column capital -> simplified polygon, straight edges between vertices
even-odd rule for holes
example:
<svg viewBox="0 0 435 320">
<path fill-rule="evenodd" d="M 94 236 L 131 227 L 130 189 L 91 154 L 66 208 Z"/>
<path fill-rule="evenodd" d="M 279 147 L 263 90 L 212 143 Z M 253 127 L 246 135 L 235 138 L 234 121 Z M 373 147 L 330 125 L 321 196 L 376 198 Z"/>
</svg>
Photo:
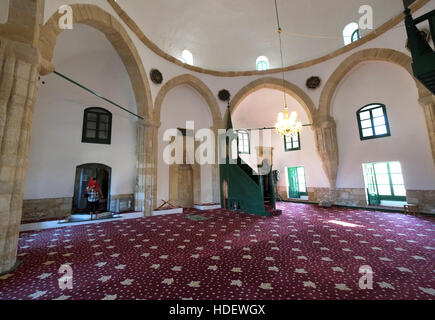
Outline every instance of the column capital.
<svg viewBox="0 0 435 320">
<path fill-rule="evenodd" d="M 316 128 L 332 128 L 336 127 L 336 124 L 335 119 L 328 115 L 318 115 L 318 114 L 313 116 L 313 127 Z"/>
<path fill-rule="evenodd" d="M 4 37 L 0 36 L 0 53 L 7 57 L 15 57 L 20 60 L 27 62 L 33 65 L 39 65 L 41 59 L 38 48 L 36 48 L 29 44 L 21 42 L 8 39 Z"/>
<path fill-rule="evenodd" d="M 419 97 L 419 102 L 421 106 L 425 107 L 427 105 L 435 104 L 435 96 L 429 93 L 425 95 Z"/>
<path fill-rule="evenodd" d="M 140 126 L 148 127 L 159 128 L 161 126 L 161 122 L 159 120 L 158 122 L 153 120 L 145 119 L 141 119 L 139 118 L 137 122 Z"/>
</svg>

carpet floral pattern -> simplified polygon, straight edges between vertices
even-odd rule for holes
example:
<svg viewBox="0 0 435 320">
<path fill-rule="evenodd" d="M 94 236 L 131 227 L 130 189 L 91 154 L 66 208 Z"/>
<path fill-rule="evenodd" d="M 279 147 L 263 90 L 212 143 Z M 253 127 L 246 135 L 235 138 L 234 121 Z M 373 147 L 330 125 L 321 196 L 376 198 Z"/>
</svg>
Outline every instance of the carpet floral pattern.
<svg viewBox="0 0 435 320">
<path fill-rule="evenodd" d="M 279 203 L 278 208 L 284 210 L 281 216 L 266 218 L 219 209 L 207 211 L 188 209 L 185 213 L 119 221 L 113 221 L 25 233 L 20 234 L 18 258 L 22 263 L 14 272 L 0 276 L 0 299 L 106 299 L 192 299 L 196 300 L 209 299 L 267 299 L 433 299 L 435 295 L 435 224 L 433 219 L 400 214 L 340 208 L 325 209 L 314 205 Z M 373 272 L 373 288 L 361 289 L 359 283 L 364 274 L 359 272 L 362 266 L 369 266 Z M 73 272 L 69 282 L 73 288 L 60 289 L 59 280 L 64 274 L 58 271 L 62 265 Z M 200 214 L 210 219 L 203 221 L 193 221 L 185 217 L 193 214 Z"/>
</svg>

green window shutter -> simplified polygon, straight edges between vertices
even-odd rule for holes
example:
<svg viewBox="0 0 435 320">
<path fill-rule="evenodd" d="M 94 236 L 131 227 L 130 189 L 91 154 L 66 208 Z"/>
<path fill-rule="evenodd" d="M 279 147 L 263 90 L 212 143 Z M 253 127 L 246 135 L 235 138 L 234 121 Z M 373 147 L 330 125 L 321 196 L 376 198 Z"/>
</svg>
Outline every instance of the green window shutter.
<svg viewBox="0 0 435 320">
<path fill-rule="evenodd" d="M 84 143 L 111 144 L 112 114 L 108 111 L 102 108 L 96 107 L 93 107 L 85 109 L 84 114 L 83 122 L 82 141 Z"/>
<path fill-rule="evenodd" d="M 367 185 L 367 189 L 368 199 L 369 205 L 379 205 L 380 203 L 380 198 L 377 186 L 374 164 L 370 163 L 372 164 L 365 164 L 366 171 Z"/>
<path fill-rule="evenodd" d="M 301 195 L 299 189 L 299 185 L 297 168 L 295 167 L 289 167 L 288 169 L 289 189 L 289 197 L 292 198 L 300 198 Z"/>
</svg>

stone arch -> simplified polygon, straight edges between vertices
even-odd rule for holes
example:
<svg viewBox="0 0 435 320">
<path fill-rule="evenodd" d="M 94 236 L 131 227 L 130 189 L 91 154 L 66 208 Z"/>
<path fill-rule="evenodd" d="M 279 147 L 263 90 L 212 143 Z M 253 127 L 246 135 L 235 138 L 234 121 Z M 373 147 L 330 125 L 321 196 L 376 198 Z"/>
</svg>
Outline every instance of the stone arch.
<svg viewBox="0 0 435 320">
<path fill-rule="evenodd" d="M 335 123 L 333 119 L 329 119 L 321 124 L 320 126 L 317 115 L 317 110 L 312 100 L 301 88 L 290 82 L 284 80 L 284 87 L 286 92 L 300 103 L 305 110 L 311 123 L 313 124 L 312 128 L 315 132 L 316 146 L 317 151 L 322 161 L 322 165 L 331 187 L 335 186 L 336 167 L 338 167 L 338 162 L 332 161 L 325 155 L 325 149 L 328 145 L 326 139 L 335 133 Z M 267 88 L 279 90 L 283 90 L 283 80 L 281 79 L 270 77 L 266 77 L 255 80 L 248 84 L 240 90 L 231 101 L 230 106 L 230 111 L 233 115 L 240 103 L 250 94 L 263 88 Z M 226 118 L 229 116 L 227 111 Z"/>
<path fill-rule="evenodd" d="M 151 93 L 147 77 L 140 57 L 134 44 L 122 25 L 110 14 L 97 6 L 86 4 L 72 4 L 74 23 L 85 24 L 95 28 L 105 34 L 106 37 L 119 55 L 129 75 L 135 96 L 138 114 L 146 120 L 152 121 L 152 102 Z M 42 66 L 41 74 L 48 74 L 54 70 L 54 66 L 50 65 L 53 57 L 57 36 L 64 30 L 59 28 L 58 22 L 61 15 L 56 11 L 42 27 L 39 39 L 39 46 L 42 58 Z"/>
<path fill-rule="evenodd" d="M 170 90 L 181 85 L 188 85 L 194 89 L 204 98 L 211 113 L 213 121 L 213 127 L 211 128 L 214 132 L 217 140 L 217 130 L 222 127 L 222 116 L 217 101 L 212 92 L 207 86 L 207 85 L 195 76 L 188 74 L 182 74 L 184 75 L 177 76 L 166 82 L 160 90 L 155 100 L 153 117 L 155 124 L 157 130 L 160 126 L 161 122 L 160 123 L 161 110 L 164 99 Z M 219 192 L 219 175 L 217 161 L 217 153 L 216 151 L 215 160 L 212 170 L 212 185 L 213 201 L 218 202 L 220 197 Z M 158 145 L 157 137 L 157 133 L 154 136 L 154 145 Z M 157 168 L 157 153 L 154 157 L 155 168 Z"/>
<path fill-rule="evenodd" d="M 330 181 L 335 183 L 338 170 L 338 147 L 335 122 L 331 115 L 331 103 L 334 96 L 339 85 L 346 75 L 354 69 L 359 63 L 367 61 L 382 61 L 392 63 L 402 67 L 409 72 L 410 76 L 415 80 L 418 93 L 418 99 L 421 106 L 423 107 L 431 146 L 433 160 L 435 163 L 435 96 L 416 79 L 414 78 L 412 68 L 412 58 L 404 53 L 392 49 L 382 48 L 371 48 L 356 52 L 344 60 L 335 70 L 329 78 L 326 83 L 321 94 L 318 113 L 316 119 L 319 135 L 318 142 L 321 141 L 322 156 L 330 168 Z M 320 129 L 324 131 L 322 135 Z"/>
<path fill-rule="evenodd" d="M 304 91 L 294 84 L 288 81 L 284 81 L 284 86 L 282 79 L 271 77 L 263 77 L 265 78 L 260 78 L 251 82 L 238 91 L 231 101 L 230 106 L 231 114 L 235 114 L 234 113 L 240 104 L 246 97 L 254 92 L 264 88 L 274 89 L 279 90 L 283 90 L 283 86 L 287 94 L 288 94 L 298 101 L 305 110 L 308 116 L 310 121 L 312 122 L 316 113 L 316 108 L 312 100 Z"/>
<path fill-rule="evenodd" d="M 404 53 L 391 49 L 383 48 L 372 48 L 368 49 L 362 50 L 351 55 L 342 62 L 335 70 L 326 82 L 321 94 L 319 106 L 319 116 L 331 117 L 331 103 L 337 88 L 346 75 L 360 63 L 367 61 L 383 61 L 392 63 L 402 67 L 409 72 L 411 76 L 415 80 L 418 91 L 419 100 L 421 100 L 431 96 L 431 93 L 419 81 L 414 78 L 411 64 L 412 62 L 412 58 Z"/>
<path fill-rule="evenodd" d="M 163 101 L 169 91 L 174 88 L 181 85 L 188 85 L 197 91 L 206 101 L 211 113 L 213 120 L 214 126 L 218 126 L 222 123 L 222 118 L 220 110 L 215 97 L 212 92 L 201 80 L 194 76 L 189 74 L 182 74 L 184 75 L 177 76 L 166 82 L 160 90 L 156 98 L 155 103 L 153 118 L 157 124 L 160 122 L 160 118 Z"/>
</svg>

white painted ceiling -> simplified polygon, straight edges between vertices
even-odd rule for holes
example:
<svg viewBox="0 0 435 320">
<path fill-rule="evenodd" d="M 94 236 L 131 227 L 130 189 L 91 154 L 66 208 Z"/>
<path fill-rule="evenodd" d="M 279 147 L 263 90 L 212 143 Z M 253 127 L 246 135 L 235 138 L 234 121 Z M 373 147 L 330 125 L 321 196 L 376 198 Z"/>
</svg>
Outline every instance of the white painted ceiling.
<svg viewBox="0 0 435 320">
<path fill-rule="evenodd" d="M 279 48 L 274 0 L 117 0 L 117 3 L 121 6 L 143 31 L 145 35 L 167 53 L 177 58 L 181 58 L 181 52 L 185 49 L 191 50 L 194 57 L 194 65 L 205 68 L 222 71 L 235 70 L 235 71 L 254 70 L 256 58 L 262 54 L 268 57 L 272 68 L 280 67 Z M 361 5 L 372 5 L 375 29 L 404 10 L 402 0 L 277 0 L 283 34 L 284 64 L 288 66 L 325 55 L 343 46 L 342 31 L 345 25 L 352 21 L 359 22 L 360 15 L 358 11 Z M 369 30 L 362 32 L 367 34 Z"/>
</svg>

